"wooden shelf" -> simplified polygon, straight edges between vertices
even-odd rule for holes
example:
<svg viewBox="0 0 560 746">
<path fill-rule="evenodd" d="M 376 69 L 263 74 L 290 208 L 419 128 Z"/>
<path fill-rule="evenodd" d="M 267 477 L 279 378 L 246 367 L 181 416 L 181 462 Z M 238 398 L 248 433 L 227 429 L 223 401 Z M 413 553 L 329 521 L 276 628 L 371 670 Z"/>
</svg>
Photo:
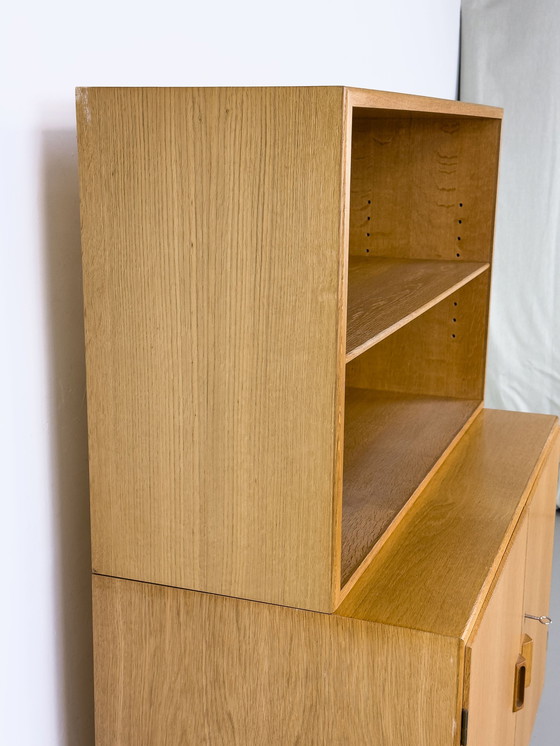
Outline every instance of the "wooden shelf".
<svg viewBox="0 0 560 746">
<path fill-rule="evenodd" d="M 358 389 L 346 389 L 346 404 L 344 452 L 341 574 L 342 586 L 347 583 L 374 546 L 405 508 L 412 504 L 411 497 L 418 493 L 424 482 L 447 454 L 454 440 L 480 407 L 480 401 L 410 395 Z"/>
<path fill-rule="evenodd" d="M 488 269 L 489 263 L 456 261 L 414 260 L 350 256 L 348 278 L 348 297 L 346 362 L 351 360 L 412 320 Z"/>
</svg>

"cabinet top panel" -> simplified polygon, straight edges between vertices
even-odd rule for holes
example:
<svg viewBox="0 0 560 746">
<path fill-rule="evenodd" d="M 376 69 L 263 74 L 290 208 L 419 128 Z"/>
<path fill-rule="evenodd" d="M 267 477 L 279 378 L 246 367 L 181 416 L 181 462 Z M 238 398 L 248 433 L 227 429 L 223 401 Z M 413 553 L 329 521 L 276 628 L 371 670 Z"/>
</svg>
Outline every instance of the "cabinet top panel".
<svg viewBox="0 0 560 746">
<path fill-rule="evenodd" d="M 458 637 L 466 635 L 503 556 L 550 445 L 557 432 L 556 417 L 494 410 L 483 410 L 437 472 L 431 481 L 335 613 L 344 616 Z"/>
<path fill-rule="evenodd" d="M 350 106 L 360 110 L 360 116 L 410 116 L 437 115 L 460 116 L 499 119 L 503 118 L 503 108 L 445 99 L 345 86 L 271 86 L 225 87 L 187 87 L 183 88 L 171 87 L 118 87 L 112 90 L 155 90 L 230 91 L 251 91 L 255 93 L 273 91 L 308 92 L 312 96 L 320 92 L 340 91 L 345 93 Z M 75 92 L 79 100 L 89 91 L 103 91 L 109 89 L 105 87 L 77 87 Z"/>
<path fill-rule="evenodd" d="M 503 118 L 503 109 L 494 107 L 452 100 L 358 88 L 346 88 L 350 105 L 360 110 L 360 116 L 397 116 L 401 113 L 406 116 L 425 115 L 444 115 L 499 119 Z"/>
</svg>

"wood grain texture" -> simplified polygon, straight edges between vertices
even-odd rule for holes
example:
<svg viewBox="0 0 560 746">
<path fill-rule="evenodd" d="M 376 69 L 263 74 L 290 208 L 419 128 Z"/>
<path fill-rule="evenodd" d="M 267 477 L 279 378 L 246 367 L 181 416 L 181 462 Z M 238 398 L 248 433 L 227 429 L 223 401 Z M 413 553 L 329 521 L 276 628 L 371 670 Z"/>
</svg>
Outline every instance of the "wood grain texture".
<svg viewBox="0 0 560 746">
<path fill-rule="evenodd" d="M 342 536 L 342 583 L 346 584 L 374 546 L 401 516 L 403 510 L 410 508 L 414 497 L 436 465 L 446 453 L 449 445 L 461 431 L 480 405 L 478 401 L 411 396 L 358 389 L 347 389 L 346 398 Z"/>
<path fill-rule="evenodd" d="M 374 258 L 351 256 L 349 261 L 346 360 L 351 360 L 423 313 L 486 270 L 490 266 L 484 263 L 445 261 L 422 261 Z"/>
<path fill-rule="evenodd" d="M 516 662 L 521 651 L 521 644 L 523 620 L 523 581 L 525 569 L 527 530 L 527 521 L 525 518 L 501 570 L 500 575 L 475 636 L 468 644 L 471 649 L 470 660 L 468 709 L 469 713 L 467 746 L 513 745 L 518 714 L 513 712 L 514 678 Z"/>
<path fill-rule="evenodd" d="M 350 229 L 350 250 L 352 254 L 388 257 L 489 262 L 491 258 L 497 181 L 500 126 L 500 119 L 466 119 L 362 118 L 355 115 L 353 124 Z"/>
<path fill-rule="evenodd" d="M 525 574 L 525 589 L 523 605 L 524 614 L 536 616 L 549 615 L 549 605 L 556 506 L 555 502 L 558 480 L 558 465 L 560 453 L 560 438 L 557 437 L 555 445 L 542 470 L 529 506 L 528 517 L 527 555 Z M 548 627 L 536 621 L 524 618 L 524 632 L 530 636 L 533 641 L 533 661 L 531 682 L 525 693 L 525 706 L 517 715 L 516 735 L 515 746 L 526 746 L 529 742 L 542 692 L 545 676 L 548 635 Z"/>
<path fill-rule="evenodd" d="M 442 115 L 491 118 L 501 119 L 503 115 L 503 109 L 489 106 L 428 97 L 382 91 L 351 87 L 347 87 L 347 91 L 350 103 L 354 108 L 359 109 L 360 116 L 380 116 L 404 114 L 409 116 L 422 115 Z"/>
<path fill-rule="evenodd" d="M 460 289 L 347 364 L 346 369 L 346 386 L 393 391 L 430 396 L 444 396 L 482 400 L 484 392 L 488 306 L 489 272 L 485 272 Z"/>
<path fill-rule="evenodd" d="M 89 89 L 78 90 L 78 109 L 93 548 L 93 569 L 102 573 L 328 611 L 332 609 L 335 444 L 339 417 L 336 404 L 340 351 L 344 144 L 343 88 L 196 89 Z"/>
<path fill-rule="evenodd" d="M 335 612 L 344 616 L 407 627 L 467 639 L 471 632 L 547 452 L 555 437 L 556 417 L 490 410 L 483 410 L 470 427 L 389 537 L 370 565 Z"/>
<path fill-rule="evenodd" d="M 277 606 L 109 578 L 94 577 L 96 730 L 97 746 L 199 746 L 221 744 L 232 746 L 308 746 L 377 744 L 391 746 L 455 746 L 458 729 L 456 716 L 463 653 L 458 640 Z"/>
</svg>

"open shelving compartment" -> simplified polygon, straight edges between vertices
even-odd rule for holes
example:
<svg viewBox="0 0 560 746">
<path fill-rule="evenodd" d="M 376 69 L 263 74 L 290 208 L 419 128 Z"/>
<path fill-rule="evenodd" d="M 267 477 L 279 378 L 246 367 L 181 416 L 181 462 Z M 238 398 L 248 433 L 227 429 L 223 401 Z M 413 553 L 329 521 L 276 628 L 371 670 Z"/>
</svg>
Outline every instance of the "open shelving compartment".
<svg viewBox="0 0 560 746">
<path fill-rule="evenodd" d="M 431 111 L 403 111 L 375 108 L 356 95 L 359 105 L 349 106 L 352 118 L 347 295 L 346 355 L 341 541 L 341 599 L 345 596 L 402 517 L 482 407 L 484 384 L 491 261 L 500 128 L 499 115 L 486 117 Z"/>
</svg>

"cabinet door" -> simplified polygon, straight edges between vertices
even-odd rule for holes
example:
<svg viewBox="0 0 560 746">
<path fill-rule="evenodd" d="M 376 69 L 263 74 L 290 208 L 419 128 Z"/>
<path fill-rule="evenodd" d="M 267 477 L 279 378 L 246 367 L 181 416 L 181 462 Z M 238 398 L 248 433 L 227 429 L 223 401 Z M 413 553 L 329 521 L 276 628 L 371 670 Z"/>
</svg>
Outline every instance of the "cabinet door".
<svg viewBox="0 0 560 746">
<path fill-rule="evenodd" d="M 525 578 L 524 611 L 525 615 L 541 617 L 549 614 L 549 602 L 554 532 L 555 500 L 558 475 L 558 449 L 555 447 L 544 466 L 536 486 L 529 506 L 528 523 L 527 556 Z M 518 713 L 515 746 L 525 746 L 529 743 L 544 682 L 548 632 L 548 627 L 536 620 L 524 617 L 524 634 L 532 646 L 532 663 L 525 693 L 525 702 L 523 710 Z"/>
<path fill-rule="evenodd" d="M 519 529 L 512 541 L 511 548 L 501 566 L 497 582 L 491 594 L 489 602 L 467 648 L 466 686 L 468 686 L 468 746 L 514 746 L 517 713 L 513 712 L 514 687 L 517 665 L 519 661 L 523 624 L 523 603 L 527 532 L 527 518 L 523 518 Z"/>
</svg>

